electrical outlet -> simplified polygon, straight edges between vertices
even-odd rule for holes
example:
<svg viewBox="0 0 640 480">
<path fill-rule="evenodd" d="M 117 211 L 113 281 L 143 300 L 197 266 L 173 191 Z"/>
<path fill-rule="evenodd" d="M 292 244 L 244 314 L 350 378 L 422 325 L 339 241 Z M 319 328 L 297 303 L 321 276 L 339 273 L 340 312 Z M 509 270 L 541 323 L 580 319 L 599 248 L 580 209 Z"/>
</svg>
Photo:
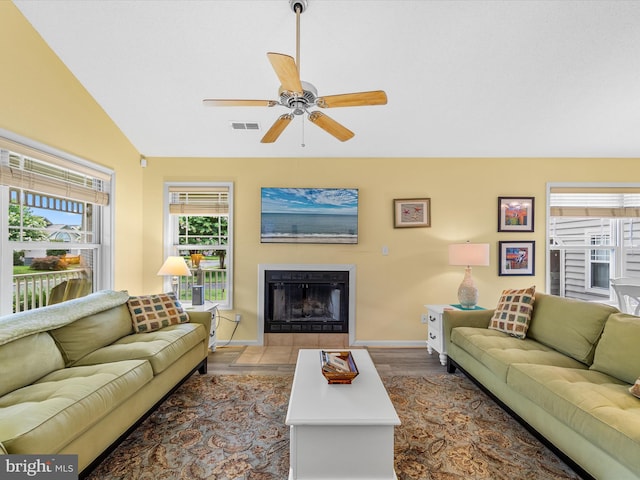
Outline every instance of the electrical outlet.
<svg viewBox="0 0 640 480">
<path fill-rule="evenodd" d="M 238 313 L 236 314 L 235 315 L 235 322 L 238 323 L 241 321 L 241 315 L 242 314 Z"/>
<path fill-rule="evenodd" d="M 422 315 L 421 313 L 421 323 L 423 324 L 427 324 L 428 322 L 428 315 L 427 313 L 423 313 Z"/>
</svg>

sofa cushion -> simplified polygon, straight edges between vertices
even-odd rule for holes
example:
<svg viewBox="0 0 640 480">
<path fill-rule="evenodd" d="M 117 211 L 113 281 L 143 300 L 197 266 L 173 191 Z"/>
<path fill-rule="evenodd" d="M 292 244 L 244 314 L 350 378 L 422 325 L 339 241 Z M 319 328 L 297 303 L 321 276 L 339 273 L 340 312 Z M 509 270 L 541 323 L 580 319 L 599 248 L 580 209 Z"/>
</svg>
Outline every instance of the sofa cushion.
<svg viewBox="0 0 640 480">
<path fill-rule="evenodd" d="M 590 368 L 610 375 L 628 383 L 633 384 L 640 375 L 640 317 L 619 313 L 610 316 L 605 325 L 604 331 L 595 351 L 594 362 Z"/>
<path fill-rule="evenodd" d="M 537 293 L 527 337 L 535 340 L 574 358 L 579 361 L 588 365 L 592 363 L 596 343 L 603 330 L 605 322 L 611 313 L 619 312 L 616 308 L 603 304 L 582 301 L 544 294 Z"/>
<path fill-rule="evenodd" d="M 524 289 L 509 289 L 503 291 L 490 323 L 489 328 L 504 332 L 518 338 L 524 339 L 530 322 L 535 292 L 535 286 Z"/>
<path fill-rule="evenodd" d="M 64 368 L 63 358 L 54 341 L 48 333 L 44 332 L 26 336 L 0 346 L 0 396 L 32 383 L 53 371 Z"/>
<path fill-rule="evenodd" d="M 15 391 L 0 398 L 0 441 L 6 448 L 9 453 L 29 454 L 56 453 L 86 430 L 124 402 L 153 378 L 151 367 L 147 361 L 127 361 L 100 365 L 64 368 L 56 371 L 42 378 L 37 382 Z"/>
<path fill-rule="evenodd" d="M 127 304 L 130 311 L 134 330 L 136 332 L 151 332 L 171 325 L 188 322 L 189 318 L 176 298 L 174 293 L 167 293 L 130 297 Z"/>
<path fill-rule="evenodd" d="M 464 350 L 490 370 L 503 381 L 506 381 L 508 370 L 511 365 L 517 363 L 533 363 L 547 365 L 554 365 L 572 368 L 587 368 L 583 364 L 531 339 L 519 339 L 499 331 L 474 327 L 457 327 L 452 330 L 451 342 Z"/>
<path fill-rule="evenodd" d="M 511 366 L 507 379 L 508 385 L 616 459 L 633 471 L 638 471 L 638 453 L 640 449 L 640 401 L 627 393 L 628 385 L 617 379 L 597 371 L 586 369 L 573 369 L 542 365 L 520 364 Z"/>
<path fill-rule="evenodd" d="M 149 361 L 153 369 L 154 375 L 161 373 L 183 355 L 197 345 L 207 341 L 208 334 L 202 324 L 186 323 L 168 327 L 148 333 L 131 334 L 118 340 L 113 344 L 94 351 L 78 361 L 75 365 L 88 365 L 125 360 L 138 359 Z"/>
<path fill-rule="evenodd" d="M 130 314 L 126 304 L 122 305 L 85 317 L 63 327 L 50 331 L 64 357 L 66 365 L 70 365 L 94 350 L 110 344 L 122 337 L 132 333 L 133 331 Z"/>
</svg>

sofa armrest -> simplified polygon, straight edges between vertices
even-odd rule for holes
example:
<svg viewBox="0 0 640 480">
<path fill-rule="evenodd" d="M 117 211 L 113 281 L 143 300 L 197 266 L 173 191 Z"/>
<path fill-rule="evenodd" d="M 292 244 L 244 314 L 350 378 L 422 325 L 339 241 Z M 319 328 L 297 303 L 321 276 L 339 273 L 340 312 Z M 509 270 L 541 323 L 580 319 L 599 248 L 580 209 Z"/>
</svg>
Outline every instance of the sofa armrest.
<svg viewBox="0 0 640 480">
<path fill-rule="evenodd" d="M 445 347 L 449 345 L 451 336 L 451 329 L 458 327 L 466 327 L 487 328 L 493 315 L 495 310 L 491 309 L 492 310 L 471 310 L 465 311 L 445 310 L 443 314 L 443 326 Z"/>
<path fill-rule="evenodd" d="M 209 337 L 211 336 L 212 312 L 204 311 L 206 312 L 196 311 L 187 311 L 190 323 L 197 323 L 203 325 L 207 334 L 207 346 L 206 347 L 208 351 Z"/>
</svg>

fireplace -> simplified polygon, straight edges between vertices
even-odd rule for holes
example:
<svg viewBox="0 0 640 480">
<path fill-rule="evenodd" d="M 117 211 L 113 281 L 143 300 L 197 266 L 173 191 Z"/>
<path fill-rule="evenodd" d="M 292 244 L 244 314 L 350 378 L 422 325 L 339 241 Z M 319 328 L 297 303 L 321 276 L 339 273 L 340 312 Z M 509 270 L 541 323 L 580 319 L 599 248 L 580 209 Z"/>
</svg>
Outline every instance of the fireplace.
<svg viewBox="0 0 640 480">
<path fill-rule="evenodd" d="M 264 333 L 349 333 L 349 272 L 332 270 L 264 270 Z"/>
<path fill-rule="evenodd" d="M 353 264 L 259 264 L 258 269 L 258 320 L 259 344 L 263 344 L 266 335 L 272 338 L 278 334 L 341 334 L 348 335 L 349 345 L 354 340 L 355 326 L 355 291 L 356 269 Z"/>
</svg>

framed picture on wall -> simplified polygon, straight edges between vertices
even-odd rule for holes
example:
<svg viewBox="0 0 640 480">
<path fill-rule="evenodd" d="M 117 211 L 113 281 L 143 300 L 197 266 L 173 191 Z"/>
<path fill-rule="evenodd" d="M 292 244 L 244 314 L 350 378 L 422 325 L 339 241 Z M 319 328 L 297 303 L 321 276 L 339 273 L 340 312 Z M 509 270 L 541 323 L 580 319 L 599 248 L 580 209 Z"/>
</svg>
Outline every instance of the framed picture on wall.
<svg viewBox="0 0 640 480">
<path fill-rule="evenodd" d="M 534 232 L 534 197 L 498 197 L 498 232 Z"/>
<path fill-rule="evenodd" d="M 535 241 L 499 241 L 499 276 L 533 276 L 535 273 Z"/>
<path fill-rule="evenodd" d="M 430 204 L 430 198 L 420 198 L 418 199 L 394 199 L 394 228 L 417 227 L 431 227 Z"/>
<path fill-rule="evenodd" d="M 261 192 L 261 243 L 325 243 L 358 244 L 358 188 L 282 188 L 262 187 Z"/>
</svg>

